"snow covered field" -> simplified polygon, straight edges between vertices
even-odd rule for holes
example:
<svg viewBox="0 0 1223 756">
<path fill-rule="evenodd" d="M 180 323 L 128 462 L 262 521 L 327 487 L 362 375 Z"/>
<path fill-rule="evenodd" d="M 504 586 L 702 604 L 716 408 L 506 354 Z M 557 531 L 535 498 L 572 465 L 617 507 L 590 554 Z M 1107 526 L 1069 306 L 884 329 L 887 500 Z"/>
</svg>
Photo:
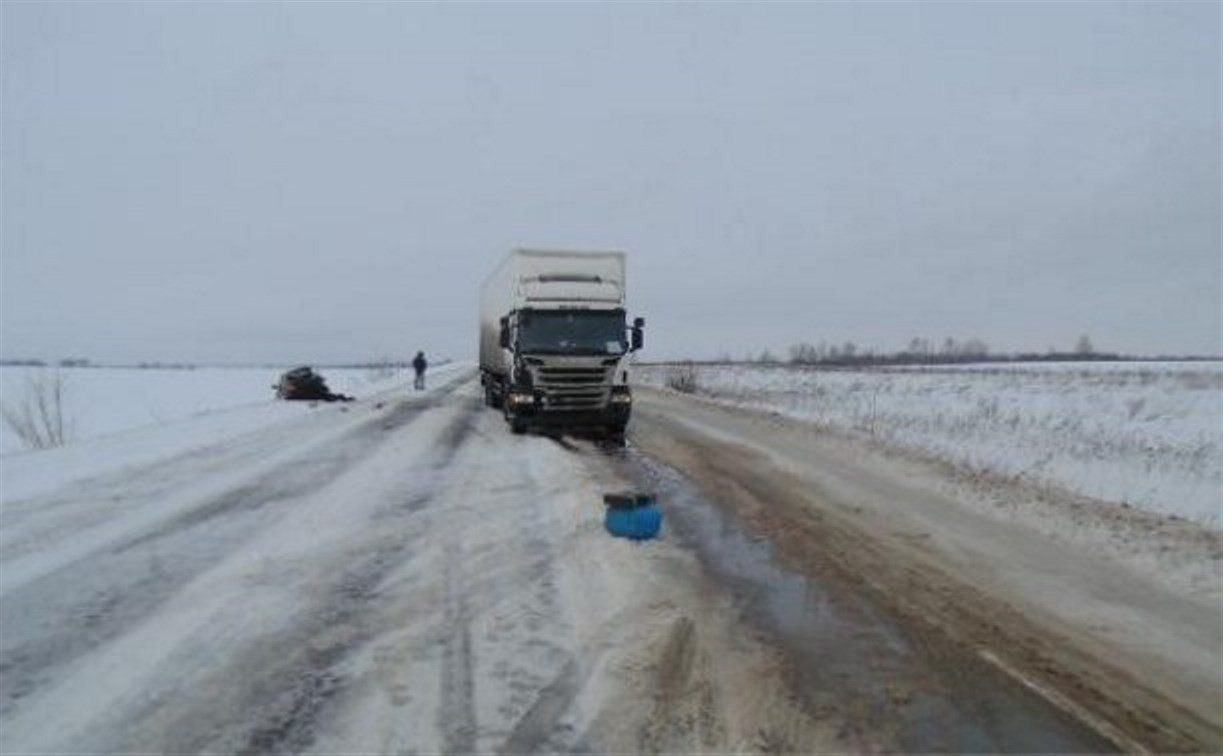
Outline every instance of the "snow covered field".
<svg viewBox="0 0 1223 756">
<path fill-rule="evenodd" d="M 318 412 L 331 405 L 275 400 L 272 386 L 283 371 L 272 368 L 203 368 L 192 370 L 116 368 L 83 368 L 58 371 L 64 379 L 64 409 L 71 428 L 68 445 L 53 449 L 30 452 L 5 423 L 0 425 L 0 480 L 4 500 L 38 495 L 65 483 L 121 467 L 132 468 L 213 444 L 278 422 Z M 408 370 L 381 374 L 367 370 L 319 369 L 332 391 L 364 399 L 411 385 Z M 0 401 L 10 405 L 23 400 L 27 381 L 51 373 L 37 368 L 0 367 Z M 442 380 L 465 366 L 452 363 L 429 370 L 430 379 Z"/>
<path fill-rule="evenodd" d="M 227 368 L 215 367 L 191 369 L 83 368 L 66 369 L 15 367 L 0 367 L 0 400 L 9 406 L 19 403 L 27 392 L 27 382 L 58 373 L 64 380 L 66 415 L 71 425 L 71 440 L 81 440 L 147 426 L 162 425 L 189 417 L 245 406 L 275 404 L 273 387 L 283 370 L 278 368 Z M 318 369 L 334 392 L 362 397 L 410 382 L 410 371 L 351 369 Z M 0 455 L 26 450 L 24 445 L 5 424 L 0 430 Z"/>
<path fill-rule="evenodd" d="M 901 448 L 946 459 L 969 470 L 1011 476 L 1157 512 L 1182 516 L 1216 527 L 1223 523 L 1223 362 L 1137 363 L 1012 364 L 848 370 L 806 369 L 784 366 L 730 365 L 695 365 L 697 393 L 728 403 L 775 411 Z M 663 386 L 677 366 L 638 367 L 637 380 Z"/>
</svg>

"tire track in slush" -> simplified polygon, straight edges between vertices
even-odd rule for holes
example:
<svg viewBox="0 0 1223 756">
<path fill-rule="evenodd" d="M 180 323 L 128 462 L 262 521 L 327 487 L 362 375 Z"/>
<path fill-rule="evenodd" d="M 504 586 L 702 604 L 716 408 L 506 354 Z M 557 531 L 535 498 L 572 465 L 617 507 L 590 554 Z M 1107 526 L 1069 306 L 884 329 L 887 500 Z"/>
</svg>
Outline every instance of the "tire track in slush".
<svg viewBox="0 0 1223 756">
<path fill-rule="evenodd" d="M 250 706 L 264 705 L 264 713 L 236 751 L 245 754 L 302 752 L 314 742 L 319 724 L 347 681 L 337 668 L 351 652 L 374 638 L 381 631 L 374 610 L 378 597 L 378 586 L 410 556 L 409 549 L 429 528 L 417 530 L 383 527 L 380 545 L 371 554 L 348 569 L 321 608 L 310 615 L 318 620 L 309 624 L 300 639 L 288 644 L 281 638 L 276 645 L 308 649 L 254 690 Z M 470 732 L 474 746 L 474 679 L 471 672 L 471 649 L 469 628 L 465 620 L 461 620 L 464 631 L 457 644 L 447 643 L 447 651 L 457 669 L 454 699 L 471 714 L 465 721 L 473 723 Z M 440 434 L 431 468 L 443 472 L 471 434 L 474 415 L 480 405 L 474 401 L 462 401 L 460 414 Z M 385 513 L 407 518 L 428 511 L 427 500 L 418 495 L 397 503 Z M 259 692 L 268 688 L 283 692 L 269 708 Z M 455 610 L 458 617 L 465 617 L 465 607 L 460 605 Z M 456 731 L 455 742 L 465 742 L 460 731 Z M 475 748 L 463 748 L 460 752 L 473 753 Z M 452 608 L 447 600 L 447 621 Z"/>
<path fill-rule="evenodd" d="M 461 546 L 454 537 L 454 529 L 452 524 L 442 527 L 445 534 L 442 561 L 444 596 L 443 613 L 443 627 L 447 633 L 442 650 L 440 687 L 439 728 L 445 753 L 476 753 L 477 720 L 475 710 L 475 682 L 470 613 L 463 575 L 463 555 Z M 439 467 L 448 466 L 474 428 L 475 416 L 482 405 L 473 400 L 467 413 L 442 436 L 443 453 L 439 461 Z"/>
<path fill-rule="evenodd" d="M 211 666 L 204 676 L 191 681 L 191 696 L 184 701 L 161 696 L 125 714 L 122 735 L 108 743 L 90 742 L 90 750 L 113 752 L 147 751 L 240 753 L 301 752 L 312 744 L 331 707 L 349 683 L 342 668 L 351 652 L 386 630 L 385 619 L 376 612 L 382 598 L 379 589 L 388 576 L 414 555 L 412 549 L 428 533 L 429 495 L 416 489 L 368 514 L 374 535 L 336 562 L 338 575 L 330 580 L 297 624 L 285 633 L 249 641 Z M 164 662 L 164 668 L 190 667 L 198 649 L 182 648 Z M 461 442 L 454 428 L 467 422 L 462 415 L 446 426 L 440 436 Z M 435 468 L 447 455 L 441 448 L 429 466 Z"/>
<path fill-rule="evenodd" d="M 508 519 L 513 528 L 475 563 L 451 534 L 446 536 L 442 566 L 444 591 L 443 626 L 447 633 L 442 650 L 438 724 L 444 753 L 472 753 L 490 749 L 480 743 L 481 726 L 477 713 L 477 648 L 482 644 L 511 642 L 517 648 L 503 668 L 495 668 L 489 681 L 504 681 L 509 689 L 494 707 L 500 712 L 523 712 L 510 728 L 505 748 L 535 751 L 556 740 L 558 721 L 569 708 L 585 674 L 572 655 L 556 643 L 551 631 L 562 619 L 558 596 L 554 545 L 542 534 L 549 533 L 538 500 L 539 484 L 524 467 L 516 466 L 521 488 L 529 492 Z M 523 616 L 503 631 L 511 636 L 473 638 L 474 602 L 487 609 L 486 602 L 513 595 L 525 587 L 529 590 L 515 607 Z M 476 484 L 465 477 L 447 498 L 465 499 L 465 488 Z M 460 509 L 452 515 L 480 517 L 479 511 Z M 521 439 L 502 439 L 501 427 L 496 430 L 501 443 L 521 444 Z M 557 677 L 543 677 L 552 666 L 561 668 Z M 462 528 L 462 522 L 451 522 L 447 534 Z M 495 561 L 491 569 L 480 569 L 484 559 Z"/>
<path fill-rule="evenodd" d="M 556 542 L 547 536 L 559 531 L 546 517 L 540 497 L 546 495 L 546 490 L 527 465 L 519 468 L 519 485 L 529 492 L 512 519 L 515 534 L 505 542 L 515 545 L 517 559 L 523 561 L 525 569 L 502 572 L 507 590 L 531 586 L 521 608 L 527 610 L 524 635 L 515 641 L 522 651 L 514 655 L 515 663 L 503 673 L 513 688 L 519 687 L 503 705 L 506 709 L 521 712 L 507 729 L 498 753 L 526 753 L 573 750 L 573 733 L 562 721 L 592 673 L 591 657 L 597 655 L 591 648 L 576 653 L 565 639 L 557 638 L 558 628 L 563 636 L 572 631 L 571 623 L 564 617 L 565 602 L 560 598 Z M 576 452 L 578 447 L 561 443 L 567 451 Z"/>
<path fill-rule="evenodd" d="M 571 656 L 556 675 L 538 694 L 535 701 L 516 723 L 507 739 L 497 753 L 504 754 L 517 754 L 536 753 L 546 750 L 553 750 L 549 745 L 555 738 L 557 726 L 571 707 L 576 696 L 582 689 L 590 674 L 589 668 L 579 663 L 576 657 Z M 566 746 L 555 750 L 562 751 L 581 750 Z"/>
<path fill-rule="evenodd" d="M 114 547 L 71 563 L 16 590 L 4 598 L 5 609 L 0 626 L 0 719 L 8 716 L 22 701 L 55 678 L 56 673 L 97 648 L 123 635 L 173 597 L 181 588 L 283 514 L 300 496 L 327 485 L 386 440 L 391 432 L 403 427 L 439 403 L 431 397 L 428 401 L 405 401 L 353 428 L 336 442 L 337 452 L 288 461 L 257 477 Z M 31 617 L 44 618 L 38 623 L 17 620 Z"/>
<path fill-rule="evenodd" d="M 441 672 L 441 704 L 439 710 L 439 727 L 442 733 L 444 753 L 469 754 L 476 752 L 476 729 L 474 664 L 469 613 L 458 562 L 461 556 L 450 542 L 445 550 L 446 554 L 443 564 L 443 576 L 445 591 L 443 622 L 449 633 L 444 644 Z"/>
</svg>

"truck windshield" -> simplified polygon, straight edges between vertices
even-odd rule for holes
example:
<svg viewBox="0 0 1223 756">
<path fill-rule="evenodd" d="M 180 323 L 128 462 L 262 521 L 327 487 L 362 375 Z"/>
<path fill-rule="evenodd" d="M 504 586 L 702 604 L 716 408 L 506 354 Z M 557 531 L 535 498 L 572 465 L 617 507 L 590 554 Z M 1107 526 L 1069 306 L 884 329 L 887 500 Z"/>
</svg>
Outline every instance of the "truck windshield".
<svg viewBox="0 0 1223 756">
<path fill-rule="evenodd" d="M 527 353 L 582 354 L 623 354 L 627 348 L 624 315 L 623 311 L 560 311 L 551 312 L 530 311 L 520 313 L 518 320 L 518 345 L 520 350 Z"/>
</svg>

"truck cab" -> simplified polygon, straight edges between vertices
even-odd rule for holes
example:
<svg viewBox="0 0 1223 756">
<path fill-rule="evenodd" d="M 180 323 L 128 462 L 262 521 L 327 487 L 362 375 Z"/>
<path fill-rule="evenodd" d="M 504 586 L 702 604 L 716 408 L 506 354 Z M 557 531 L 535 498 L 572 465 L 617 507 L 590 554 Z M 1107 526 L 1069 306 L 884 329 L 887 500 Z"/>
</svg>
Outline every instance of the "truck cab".
<svg viewBox="0 0 1223 756">
<path fill-rule="evenodd" d="M 632 396 L 629 384 L 629 364 L 633 353 L 642 347 L 644 321 L 639 318 L 628 325 L 624 301 L 623 253 L 542 252 L 535 250 L 517 250 L 511 254 L 512 275 L 502 282 L 496 275 L 485 285 L 484 302 L 501 300 L 513 306 L 498 315 L 495 325 L 497 355 L 488 355 L 482 342 L 481 373 L 486 403 L 503 411 L 512 430 L 518 434 L 535 427 L 594 431 L 622 443 L 631 412 Z M 511 287 L 508 298 L 488 289 L 506 285 Z"/>
</svg>

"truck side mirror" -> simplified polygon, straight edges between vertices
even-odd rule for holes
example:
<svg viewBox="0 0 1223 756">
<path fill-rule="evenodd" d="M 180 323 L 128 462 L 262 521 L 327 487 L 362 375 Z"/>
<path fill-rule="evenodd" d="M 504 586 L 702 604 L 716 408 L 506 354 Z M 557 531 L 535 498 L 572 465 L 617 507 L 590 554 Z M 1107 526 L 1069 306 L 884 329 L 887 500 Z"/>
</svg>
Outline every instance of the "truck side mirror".
<svg viewBox="0 0 1223 756">
<path fill-rule="evenodd" d="M 631 332 L 631 351 L 637 351 L 643 348 L 643 331 L 640 325 L 635 324 Z"/>
<path fill-rule="evenodd" d="M 510 334 L 508 321 L 508 317 L 502 317 L 500 321 L 499 340 L 499 344 L 501 348 L 505 349 L 510 347 Z"/>
</svg>

